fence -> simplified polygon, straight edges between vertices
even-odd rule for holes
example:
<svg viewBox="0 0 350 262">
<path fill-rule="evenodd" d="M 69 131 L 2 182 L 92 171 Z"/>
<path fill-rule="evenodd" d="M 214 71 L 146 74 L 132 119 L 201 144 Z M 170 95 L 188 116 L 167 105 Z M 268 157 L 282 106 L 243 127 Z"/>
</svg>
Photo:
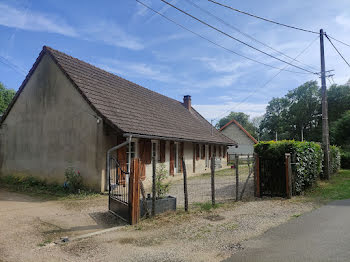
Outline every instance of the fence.
<svg viewBox="0 0 350 262">
<path fill-rule="evenodd" d="M 169 195 L 177 197 L 177 206 L 181 208 L 186 206 L 186 201 L 185 197 L 187 194 L 187 207 L 195 206 L 204 203 L 220 203 L 228 201 L 236 201 L 253 197 L 254 195 L 254 157 L 249 155 L 244 156 L 240 155 L 229 156 L 234 159 L 230 168 L 215 170 L 215 159 L 212 157 L 211 168 L 208 173 L 195 176 L 187 177 L 187 172 L 184 172 L 184 178 L 176 182 L 171 185 Z M 184 169 L 186 171 L 186 167 L 183 163 Z"/>
</svg>

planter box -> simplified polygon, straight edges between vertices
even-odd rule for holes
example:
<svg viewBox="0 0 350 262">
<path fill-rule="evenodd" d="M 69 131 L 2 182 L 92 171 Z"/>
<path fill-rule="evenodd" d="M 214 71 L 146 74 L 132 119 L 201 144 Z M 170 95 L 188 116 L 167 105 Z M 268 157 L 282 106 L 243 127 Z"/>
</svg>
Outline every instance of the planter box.
<svg viewBox="0 0 350 262">
<path fill-rule="evenodd" d="M 171 196 L 166 197 L 161 199 L 156 199 L 155 204 L 155 214 L 158 214 L 163 213 L 167 211 L 175 211 L 176 209 L 176 198 Z M 144 208 L 143 201 L 141 198 L 140 203 L 140 214 L 142 218 L 146 213 L 145 209 Z M 148 198 L 144 201 L 146 201 L 147 206 L 150 213 L 151 215 L 152 209 L 152 198 Z"/>
</svg>

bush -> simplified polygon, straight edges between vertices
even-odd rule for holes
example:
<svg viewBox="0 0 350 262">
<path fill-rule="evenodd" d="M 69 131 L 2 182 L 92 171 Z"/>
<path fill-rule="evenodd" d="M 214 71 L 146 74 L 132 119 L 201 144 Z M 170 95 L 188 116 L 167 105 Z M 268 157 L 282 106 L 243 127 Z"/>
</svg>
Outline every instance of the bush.
<svg viewBox="0 0 350 262">
<path fill-rule="evenodd" d="M 341 168 L 346 169 L 350 169 L 350 151 L 342 151 L 341 154 Z"/>
<path fill-rule="evenodd" d="M 285 140 L 281 141 L 275 141 L 261 142 L 255 145 L 255 152 L 263 159 L 271 159 L 279 162 L 284 161 L 285 153 L 290 153 L 292 156 L 292 161 L 295 161 L 295 165 L 293 165 L 293 175 L 292 180 L 293 194 L 299 194 L 307 188 L 311 186 L 322 173 L 322 160 L 323 156 L 321 147 L 319 144 L 312 142 L 301 142 L 290 140 Z M 276 175 L 282 175 L 280 174 L 273 174 Z"/>
<path fill-rule="evenodd" d="M 156 192 L 157 198 L 164 198 L 169 191 L 170 189 L 170 183 L 165 183 L 164 180 L 166 179 L 167 175 L 167 171 L 164 163 L 162 163 L 157 167 L 156 174 L 156 185 L 155 183 L 156 188 Z"/>
<path fill-rule="evenodd" d="M 65 170 L 65 176 L 66 180 L 64 184 L 64 187 L 70 192 L 75 193 L 79 192 L 82 188 L 83 186 L 82 182 L 82 178 L 79 171 L 74 171 L 76 170 L 72 167 L 70 167 Z"/>
<path fill-rule="evenodd" d="M 330 166 L 331 174 L 334 174 L 338 172 L 340 168 L 341 164 L 341 155 L 340 150 L 339 148 L 335 146 L 331 146 L 330 149 Z"/>
</svg>

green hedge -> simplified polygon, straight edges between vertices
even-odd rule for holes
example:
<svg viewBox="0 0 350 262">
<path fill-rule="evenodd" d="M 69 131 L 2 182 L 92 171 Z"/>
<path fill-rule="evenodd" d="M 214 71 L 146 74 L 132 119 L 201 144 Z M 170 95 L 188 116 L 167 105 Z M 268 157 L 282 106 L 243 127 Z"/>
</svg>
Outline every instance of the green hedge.
<svg viewBox="0 0 350 262">
<path fill-rule="evenodd" d="M 346 169 L 350 169 L 350 151 L 343 151 L 341 154 L 341 168 Z"/>
<path fill-rule="evenodd" d="M 322 171 L 322 150 L 320 145 L 316 143 L 312 142 L 301 142 L 290 140 L 285 140 L 281 141 L 275 141 L 261 142 L 255 145 L 255 152 L 263 159 L 274 159 L 277 161 L 284 161 L 285 153 L 291 153 L 293 162 L 294 160 L 296 164 L 292 166 L 294 170 L 292 180 L 293 194 L 300 194 L 304 190 L 312 185 L 314 182 L 320 175 Z"/>
<path fill-rule="evenodd" d="M 334 174 L 338 172 L 341 166 L 341 155 L 340 150 L 339 148 L 335 146 L 331 146 L 330 149 L 330 165 L 331 173 Z"/>
</svg>

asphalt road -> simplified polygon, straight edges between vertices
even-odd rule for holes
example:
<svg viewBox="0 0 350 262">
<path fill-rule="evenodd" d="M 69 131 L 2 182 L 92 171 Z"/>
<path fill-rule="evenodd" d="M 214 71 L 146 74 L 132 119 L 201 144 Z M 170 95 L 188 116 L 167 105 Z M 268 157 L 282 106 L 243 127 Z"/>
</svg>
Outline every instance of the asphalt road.
<svg viewBox="0 0 350 262">
<path fill-rule="evenodd" d="M 350 199 L 333 202 L 316 210 L 293 219 L 287 223 L 272 229 L 257 238 L 241 243 L 244 249 L 225 261 L 240 262 L 240 261 L 251 262 L 260 261 L 258 262 L 303 261 L 350 261 Z"/>
</svg>

